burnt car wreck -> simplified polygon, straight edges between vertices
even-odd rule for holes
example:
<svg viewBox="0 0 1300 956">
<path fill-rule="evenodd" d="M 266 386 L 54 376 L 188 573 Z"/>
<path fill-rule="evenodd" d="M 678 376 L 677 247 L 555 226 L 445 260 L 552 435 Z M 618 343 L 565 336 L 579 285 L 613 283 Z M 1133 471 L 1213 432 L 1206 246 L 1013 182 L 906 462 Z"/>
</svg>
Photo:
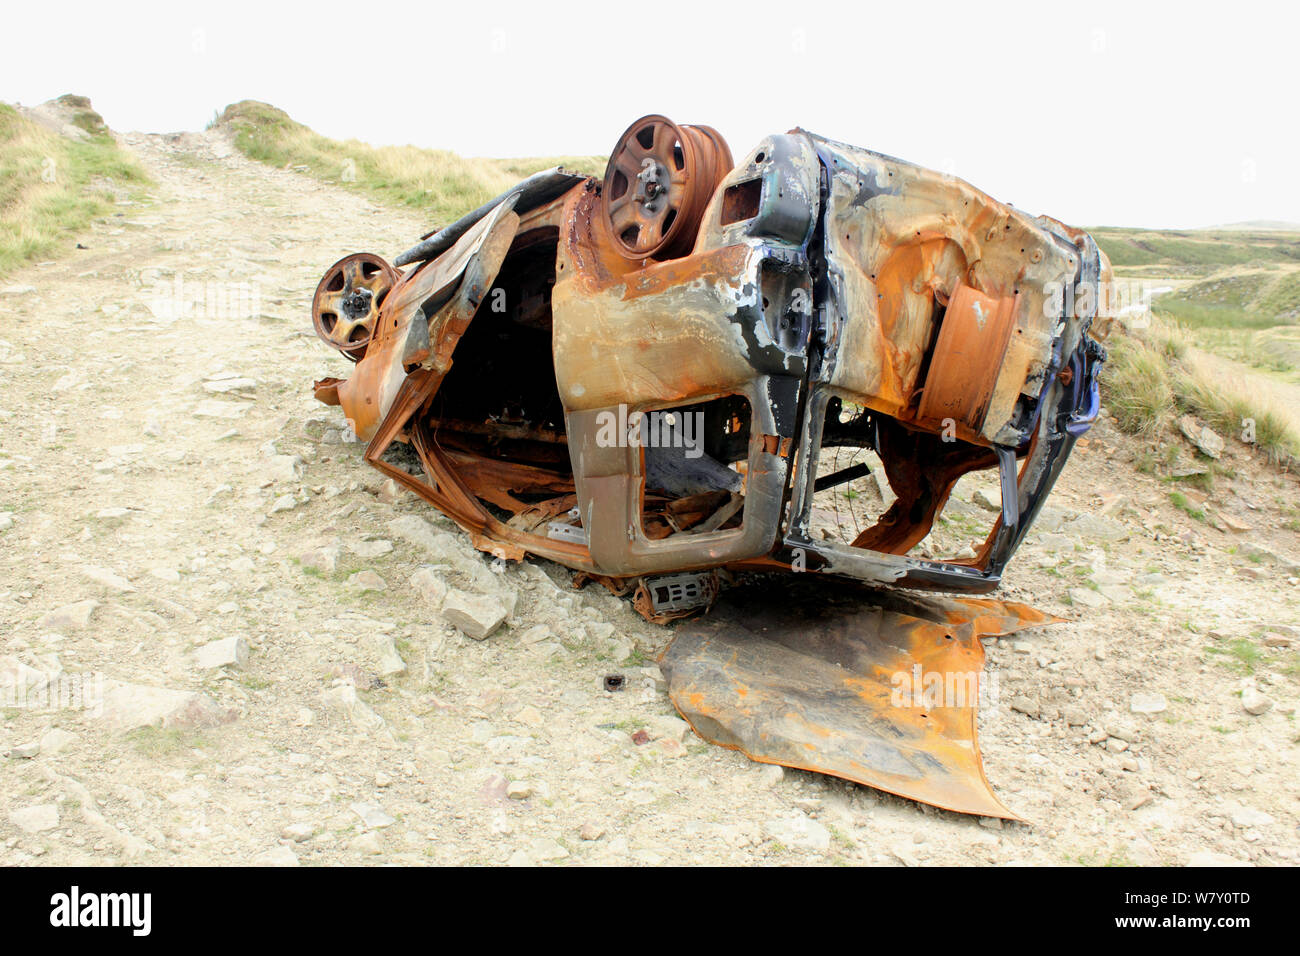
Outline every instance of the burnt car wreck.
<svg viewBox="0 0 1300 956">
<path fill-rule="evenodd" d="M 1080 436 L 1098 412 L 1097 374 L 1105 355 L 1082 297 L 1071 315 L 1053 290 L 1106 281 L 1110 266 L 1089 236 L 1049 218 L 1032 218 L 955 178 L 799 130 L 765 138 L 737 165 L 717 131 L 648 115 L 618 140 L 603 182 L 557 169 L 538 174 L 397 257 L 404 274 L 372 254 L 352 255 L 329 269 L 315 296 L 317 333 L 358 364 L 349 379 L 317 382 L 316 397 L 342 408 L 372 463 L 455 519 L 480 549 L 510 560 L 537 554 L 636 595 L 641 613 L 661 621 L 707 605 L 719 591 L 718 570 L 813 571 L 873 584 L 970 593 L 992 591 Z M 986 468 L 998 474 L 1002 509 L 975 557 L 935 560 L 908 554 L 928 535 L 959 477 Z M 870 521 L 816 533 L 819 496 L 870 472 L 882 472 L 895 499 Z M 410 442 L 424 467 L 420 477 L 384 460 L 392 442 Z M 876 460 L 836 469 L 834 449 L 862 449 Z"/>
<path fill-rule="evenodd" d="M 961 180 L 800 130 L 767 137 L 737 164 L 717 131 L 647 115 L 620 136 L 602 181 L 557 169 L 539 173 L 388 262 L 368 252 L 347 257 L 327 270 L 312 304 L 318 335 L 357 364 L 349 378 L 315 382 L 316 398 L 341 408 L 371 464 L 452 517 L 478 549 L 506 560 L 545 557 L 632 599 L 639 613 L 661 623 L 709 607 L 739 572 L 808 572 L 786 582 L 789 604 L 763 610 L 763 588 L 732 592 L 705 621 L 681 627 L 661 662 L 674 703 L 701 736 L 761 760 L 830 773 L 953 810 L 1012 818 L 984 779 L 976 741 L 974 700 L 899 705 L 889 676 L 913 673 L 977 680 L 984 661 L 980 638 L 1054 620 L 1028 607 L 969 597 L 994 590 L 1080 436 L 1099 412 L 1098 374 L 1105 357 L 1094 296 L 1061 296 L 1061 290 L 1100 289 L 1110 278 L 1109 263 L 1088 234 L 1000 203 Z M 960 478 L 976 471 L 995 476 L 1002 504 L 981 544 L 944 559 L 920 552 Z M 831 578 L 888 589 L 872 609 L 844 601 L 828 589 L 808 602 L 807 583 Z M 408 471 L 394 443 L 410 445 L 420 466 Z M 869 478 L 880 493 L 873 499 L 852 490 Z M 918 590 L 966 595 L 934 600 Z"/>
</svg>

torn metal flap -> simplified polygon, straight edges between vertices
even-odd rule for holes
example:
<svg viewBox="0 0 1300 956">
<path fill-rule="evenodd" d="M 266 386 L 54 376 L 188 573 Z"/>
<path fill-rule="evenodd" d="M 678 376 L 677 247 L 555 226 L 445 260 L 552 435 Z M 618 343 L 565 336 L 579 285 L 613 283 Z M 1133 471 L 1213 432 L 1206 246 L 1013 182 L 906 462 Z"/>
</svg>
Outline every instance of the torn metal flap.
<svg viewBox="0 0 1300 956">
<path fill-rule="evenodd" d="M 903 598 L 892 592 L 850 598 L 772 593 L 771 589 L 748 588 L 727 593 L 707 619 L 682 625 L 660 661 L 672 703 L 702 738 L 760 761 L 829 774 L 949 810 L 1019 820 L 999 799 L 985 779 L 975 725 L 985 657 L 980 637 L 1003 634 L 1059 620 L 1020 603 L 978 599 Z"/>
<path fill-rule="evenodd" d="M 473 271 L 481 287 L 473 291 L 474 305 L 485 295 L 517 231 L 519 219 L 510 200 L 501 205 L 470 229 L 442 256 L 405 275 L 384 301 L 370 345 L 351 378 L 337 387 L 341 406 L 359 439 L 369 441 L 389 411 L 407 374 L 407 367 L 427 359 L 430 348 L 428 313 L 431 307 L 446 304 L 465 275 Z"/>
</svg>

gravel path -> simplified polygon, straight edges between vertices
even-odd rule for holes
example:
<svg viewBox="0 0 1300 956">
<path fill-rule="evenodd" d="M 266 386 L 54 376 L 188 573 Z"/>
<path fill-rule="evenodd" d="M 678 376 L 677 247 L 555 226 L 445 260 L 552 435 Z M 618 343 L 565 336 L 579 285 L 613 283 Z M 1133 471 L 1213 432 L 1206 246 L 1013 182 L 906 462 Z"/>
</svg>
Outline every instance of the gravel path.
<svg viewBox="0 0 1300 956">
<path fill-rule="evenodd" d="M 158 183 L 153 200 L 95 226 L 67 258 L 22 269 L 0 302 L 0 675 L 103 697 L 101 709 L 5 706 L 0 748 L 0 863 L 780 863 L 1296 863 L 1300 616 L 1296 480 L 1259 470 L 1238 450 L 1196 519 L 1168 503 L 1169 485 L 1132 467 L 1147 451 L 1102 424 L 1071 462 L 1059 491 L 1009 575 L 1004 593 L 1074 620 L 987 646 L 999 697 L 980 717 L 988 775 L 1002 799 L 1032 822 L 1000 825 L 937 810 L 833 779 L 761 765 L 701 742 L 675 715 L 652 662 L 671 636 L 598 588 L 573 591 L 564 570 L 538 561 L 497 569 L 431 508 L 383 483 L 340 429 L 341 416 L 311 399 L 310 381 L 347 367 L 309 331 L 309 297 L 325 266 L 361 248 L 392 256 L 431 224 L 293 173 L 252 164 L 214 134 L 125 137 Z M 446 588 L 491 596 L 514 608 L 510 622 L 483 642 L 468 640 L 439 616 Z M 958 538 L 982 513 L 969 487 L 943 534 Z M 601 679 L 613 671 L 629 677 L 626 692 L 605 693 Z"/>
</svg>

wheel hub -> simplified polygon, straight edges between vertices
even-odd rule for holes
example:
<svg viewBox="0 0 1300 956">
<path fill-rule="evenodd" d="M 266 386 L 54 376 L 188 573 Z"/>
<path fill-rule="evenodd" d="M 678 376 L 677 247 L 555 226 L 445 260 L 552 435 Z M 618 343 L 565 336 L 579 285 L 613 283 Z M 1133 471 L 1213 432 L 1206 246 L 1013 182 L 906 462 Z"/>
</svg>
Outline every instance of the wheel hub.
<svg viewBox="0 0 1300 956">
<path fill-rule="evenodd" d="M 358 253 L 340 260 L 330 267 L 318 286 L 313 299 L 312 314 L 314 327 L 319 337 L 353 361 L 358 361 L 364 354 L 376 325 L 380 310 L 388 293 L 401 278 L 401 274 L 380 257 L 367 253 Z"/>
<path fill-rule="evenodd" d="M 349 319 L 355 321 L 367 316 L 371 307 L 372 295 L 368 290 L 357 289 L 341 301 L 341 310 Z"/>
</svg>

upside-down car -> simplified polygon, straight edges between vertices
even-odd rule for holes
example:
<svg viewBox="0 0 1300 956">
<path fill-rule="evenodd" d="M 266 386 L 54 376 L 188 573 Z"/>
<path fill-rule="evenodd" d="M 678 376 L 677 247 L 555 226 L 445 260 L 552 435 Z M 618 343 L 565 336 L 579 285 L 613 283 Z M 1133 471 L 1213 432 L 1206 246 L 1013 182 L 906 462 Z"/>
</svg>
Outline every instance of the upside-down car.
<svg viewBox="0 0 1300 956">
<path fill-rule="evenodd" d="M 533 176 L 389 262 L 366 252 L 330 267 L 314 295 L 313 318 L 318 335 L 357 363 L 350 377 L 316 382 L 316 397 L 341 407 L 371 463 L 454 519 L 480 549 L 512 561 L 533 553 L 635 596 L 640 612 L 660 621 L 709 605 L 728 571 L 807 571 L 875 584 L 972 593 L 994 589 L 1071 451 L 1098 412 L 1098 372 L 1105 357 L 1094 297 L 1061 294 L 1107 282 L 1110 265 L 1088 234 L 1002 204 L 957 178 L 800 130 L 766 137 L 737 164 L 717 131 L 647 115 L 620 136 L 602 181 L 558 168 Z M 987 468 L 1001 490 L 1001 508 L 981 546 L 947 560 L 916 554 L 962 475 Z M 414 474 L 391 453 L 394 442 L 409 443 L 421 464 Z M 853 499 L 879 505 L 843 521 L 839 504 Z M 851 493 L 871 481 L 878 497 Z"/>
</svg>

